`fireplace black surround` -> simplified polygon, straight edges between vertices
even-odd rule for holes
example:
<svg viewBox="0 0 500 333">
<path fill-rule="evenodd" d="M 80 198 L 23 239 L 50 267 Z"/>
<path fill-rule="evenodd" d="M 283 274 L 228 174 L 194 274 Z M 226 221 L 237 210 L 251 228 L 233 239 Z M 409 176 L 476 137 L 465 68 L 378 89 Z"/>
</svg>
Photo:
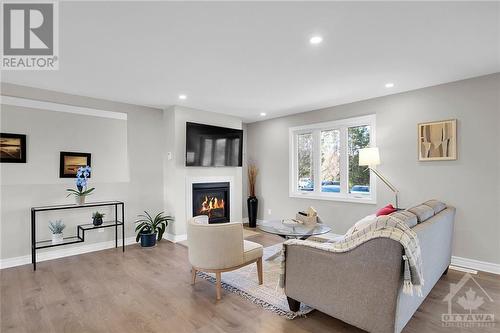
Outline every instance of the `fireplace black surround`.
<svg viewBox="0 0 500 333">
<path fill-rule="evenodd" d="M 219 182 L 215 183 L 192 183 L 192 210 L 193 216 L 202 215 L 207 215 L 209 218 L 209 223 L 222 223 L 230 221 L 230 209 L 229 182 Z"/>
</svg>

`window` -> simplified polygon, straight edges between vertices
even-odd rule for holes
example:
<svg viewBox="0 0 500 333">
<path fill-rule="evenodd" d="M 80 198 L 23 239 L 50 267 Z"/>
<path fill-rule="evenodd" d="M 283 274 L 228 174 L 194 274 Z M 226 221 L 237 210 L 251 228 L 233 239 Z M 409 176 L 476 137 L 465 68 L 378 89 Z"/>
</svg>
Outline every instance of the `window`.
<svg viewBox="0 0 500 333">
<path fill-rule="evenodd" d="M 368 147 L 375 146 L 375 115 L 366 116 L 299 127 L 290 128 L 290 196 L 318 199 L 375 203 L 375 181 L 370 176 L 370 172 L 366 167 L 358 165 L 359 159 L 359 149 Z"/>
<path fill-rule="evenodd" d="M 312 133 L 297 134 L 297 154 L 298 168 L 297 172 L 298 176 L 298 189 L 302 191 L 314 191 L 313 152 L 312 141 L 313 143 Z"/>
</svg>

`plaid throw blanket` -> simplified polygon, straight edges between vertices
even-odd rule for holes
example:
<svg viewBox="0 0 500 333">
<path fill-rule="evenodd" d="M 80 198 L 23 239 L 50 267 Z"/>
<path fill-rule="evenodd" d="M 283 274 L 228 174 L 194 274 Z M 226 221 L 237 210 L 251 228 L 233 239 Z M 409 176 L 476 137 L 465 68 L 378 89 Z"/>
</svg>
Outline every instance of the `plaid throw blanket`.
<svg viewBox="0 0 500 333">
<path fill-rule="evenodd" d="M 403 246 L 404 250 L 403 261 L 404 259 L 404 277 L 403 292 L 412 295 L 415 291 L 418 296 L 422 296 L 422 287 L 424 283 L 422 269 L 422 263 L 420 247 L 417 236 L 414 231 L 407 226 L 405 222 L 393 216 L 382 216 L 377 218 L 373 222 L 350 234 L 346 234 L 344 237 L 337 241 L 318 242 L 316 241 L 292 239 L 288 240 L 283 244 L 306 246 L 319 249 L 326 251 L 338 253 L 347 252 L 353 249 L 369 240 L 377 238 L 389 238 L 399 242 Z M 280 285 L 284 288 L 285 256 L 285 252 L 286 246 L 283 246 Z"/>
</svg>

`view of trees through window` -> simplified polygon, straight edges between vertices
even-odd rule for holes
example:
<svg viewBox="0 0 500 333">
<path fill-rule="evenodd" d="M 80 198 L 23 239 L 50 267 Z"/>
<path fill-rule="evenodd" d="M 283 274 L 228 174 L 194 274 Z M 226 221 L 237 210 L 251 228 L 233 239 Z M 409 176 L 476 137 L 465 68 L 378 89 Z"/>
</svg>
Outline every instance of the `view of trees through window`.
<svg viewBox="0 0 500 333">
<path fill-rule="evenodd" d="M 298 189 L 302 191 L 313 191 L 314 187 L 313 164 L 313 138 L 312 133 L 306 133 L 297 135 L 297 144 L 298 156 L 297 154 L 298 162 Z"/>
<path fill-rule="evenodd" d="M 326 130 L 321 132 L 321 143 L 320 147 L 321 151 L 321 192 L 340 192 L 340 130 Z"/>
<path fill-rule="evenodd" d="M 348 127 L 348 147 L 349 169 L 348 167 L 349 175 L 349 184 L 348 188 L 350 193 L 370 193 L 370 173 L 366 166 L 359 166 L 359 149 L 369 147 L 370 141 L 370 126 L 359 126 L 357 127 Z"/>
<path fill-rule="evenodd" d="M 294 134 L 294 147 L 296 154 L 294 158 L 294 191 L 301 192 L 310 192 L 316 196 L 321 196 L 331 198 L 340 198 L 344 197 L 371 199 L 370 172 L 365 166 L 359 166 L 359 150 L 370 146 L 374 128 L 374 117 L 367 116 L 334 122 L 325 123 L 312 127 L 298 129 Z"/>
</svg>

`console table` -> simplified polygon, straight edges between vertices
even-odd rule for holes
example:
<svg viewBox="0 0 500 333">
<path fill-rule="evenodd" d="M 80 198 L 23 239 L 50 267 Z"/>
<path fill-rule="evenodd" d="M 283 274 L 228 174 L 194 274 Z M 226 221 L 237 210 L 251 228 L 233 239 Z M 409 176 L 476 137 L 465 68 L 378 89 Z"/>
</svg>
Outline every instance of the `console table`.
<svg viewBox="0 0 500 333">
<path fill-rule="evenodd" d="M 118 248 L 118 227 L 121 226 L 122 232 L 122 250 L 124 253 L 125 247 L 124 214 L 124 203 L 120 201 L 107 201 L 105 202 L 100 202 L 88 203 L 81 205 L 72 204 L 34 207 L 31 208 L 31 239 L 32 259 L 33 269 L 36 270 L 36 250 L 41 249 L 72 244 L 84 242 L 85 240 L 85 232 L 96 229 L 114 227 L 115 229 L 115 248 Z M 36 241 L 36 218 L 38 212 L 87 208 L 92 207 L 100 207 L 103 206 L 114 206 L 114 220 L 108 221 L 104 221 L 100 226 L 95 226 L 91 223 L 77 225 L 77 236 L 65 237 L 61 243 L 54 243 L 50 240 Z M 121 221 L 118 217 L 118 210 L 121 209 Z"/>
</svg>

